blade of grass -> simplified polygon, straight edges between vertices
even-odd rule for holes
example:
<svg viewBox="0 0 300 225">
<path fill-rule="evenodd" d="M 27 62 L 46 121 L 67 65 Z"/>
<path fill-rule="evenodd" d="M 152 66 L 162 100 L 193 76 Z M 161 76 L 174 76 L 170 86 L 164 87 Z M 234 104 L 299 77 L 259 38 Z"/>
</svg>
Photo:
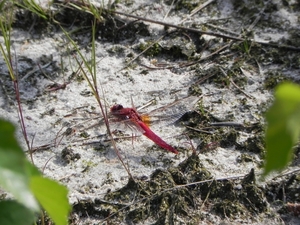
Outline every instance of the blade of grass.
<svg viewBox="0 0 300 225">
<path fill-rule="evenodd" d="M 48 19 L 48 15 L 46 11 L 47 10 L 45 10 L 33 0 L 25 0 L 20 2 L 23 2 L 21 3 L 17 1 L 14 1 L 14 4 L 26 10 L 28 10 L 40 17 L 46 20 Z"/>
<path fill-rule="evenodd" d="M 4 47 L 0 42 L 0 49 L 6 64 L 8 68 L 11 79 L 12 79 L 15 92 L 18 110 L 18 114 L 22 132 L 25 141 L 29 152 L 33 152 L 29 150 L 31 149 L 31 147 L 28 138 L 26 130 L 26 128 L 21 104 L 19 87 L 17 77 L 12 64 L 11 43 L 11 38 L 10 33 L 12 21 L 12 16 L 7 22 L 9 23 L 4 24 L 2 20 L 0 18 L 0 29 L 1 29 L 4 40 Z M 32 154 L 30 154 L 31 160 L 34 165 Z"/>
<path fill-rule="evenodd" d="M 102 116 L 103 116 L 109 137 L 110 137 L 113 148 L 119 160 L 127 172 L 131 179 L 133 179 L 129 169 L 124 162 L 122 158 L 114 140 L 113 137 L 109 124 L 108 117 L 108 113 L 106 107 L 107 106 L 103 106 L 102 99 L 99 94 L 98 89 L 97 81 L 96 60 L 95 43 L 96 23 L 96 19 L 95 19 L 92 25 L 92 42 L 91 65 L 90 65 L 81 52 L 79 48 L 70 36 L 67 31 L 60 26 L 62 30 L 78 54 L 82 62 L 80 62 L 78 58 L 76 56 L 74 57 L 81 70 L 84 77 L 92 91 L 95 97 L 101 111 Z M 83 64 L 87 69 L 87 73 L 86 71 L 83 67 Z M 91 80 L 89 76 L 89 74 L 91 76 Z M 103 102 L 105 98 L 103 97 Z M 104 96 L 104 92 L 103 95 Z"/>
<path fill-rule="evenodd" d="M 97 21 L 101 21 L 103 20 L 102 15 L 101 17 L 102 12 L 101 8 L 96 8 L 98 7 L 94 6 L 89 0 L 85 2 L 76 2 L 75 4 L 71 2 L 67 5 L 76 9 L 93 15 Z"/>
<path fill-rule="evenodd" d="M 4 39 L 4 42 L 5 50 L 2 44 L 0 42 L 0 46 L 1 52 L 2 54 L 9 71 L 9 73 L 11 77 L 12 80 L 16 80 L 16 78 L 14 75 L 11 59 L 10 44 L 11 43 L 10 39 L 11 35 L 10 34 L 11 28 L 11 24 L 12 18 L 10 18 L 8 22 L 8 25 L 4 24 L 2 20 L 0 18 L 0 28 L 2 32 L 2 35 Z"/>
</svg>

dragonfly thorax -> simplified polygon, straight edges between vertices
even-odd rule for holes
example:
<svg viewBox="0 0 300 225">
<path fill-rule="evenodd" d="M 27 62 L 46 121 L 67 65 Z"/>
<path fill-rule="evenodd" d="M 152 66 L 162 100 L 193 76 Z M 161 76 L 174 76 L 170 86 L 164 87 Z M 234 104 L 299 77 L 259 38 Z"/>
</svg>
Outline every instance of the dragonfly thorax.
<svg viewBox="0 0 300 225">
<path fill-rule="evenodd" d="M 123 105 L 117 104 L 113 106 L 112 106 L 110 110 L 112 112 L 118 111 L 123 109 L 125 107 L 121 106 Z"/>
</svg>

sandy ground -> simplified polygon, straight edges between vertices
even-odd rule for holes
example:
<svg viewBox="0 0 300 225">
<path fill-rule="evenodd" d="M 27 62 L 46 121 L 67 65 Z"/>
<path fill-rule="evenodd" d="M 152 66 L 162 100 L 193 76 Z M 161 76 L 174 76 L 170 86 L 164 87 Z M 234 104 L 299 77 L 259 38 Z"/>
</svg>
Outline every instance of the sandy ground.
<svg viewBox="0 0 300 225">
<path fill-rule="evenodd" d="M 97 31 L 96 46 L 96 70 L 99 93 L 108 108 L 116 103 L 131 107 L 131 97 L 135 106 L 139 107 L 154 99 L 156 103 L 142 110 L 147 111 L 167 105 L 190 95 L 191 87 L 200 89 L 202 94 L 195 95 L 201 104 L 192 105 L 190 100 L 184 100 L 180 103 L 192 110 L 196 109 L 199 113 L 201 106 L 211 117 L 248 126 L 255 124 L 264 124 L 263 113 L 272 100 L 272 89 L 267 89 L 265 79 L 271 74 L 274 78 L 279 71 L 281 76 L 299 80 L 299 65 L 281 61 L 282 55 L 271 54 L 275 48 L 262 45 L 262 54 L 255 53 L 251 59 L 251 49 L 248 59 L 245 53 L 228 48 L 211 58 L 204 59 L 229 41 L 212 35 L 202 35 L 185 32 L 176 35 L 181 38 L 176 39 L 170 35 L 161 39 L 160 46 L 167 46 L 170 42 L 177 43 L 181 52 L 180 56 L 172 57 L 172 51 L 165 47 L 164 54 L 142 55 L 125 69 L 127 64 L 141 51 L 140 46 L 158 39 L 167 33 L 164 27 L 158 24 L 140 21 L 134 25 L 138 30 L 132 35 L 125 25 L 134 20 L 116 14 L 115 21 L 117 25 L 124 23 L 125 29 L 118 28 L 114 35 L 105 35 L 110 25 Z M 101 198 L 109 191 L 113 191 L 124 186 L 128 181 L 128 174 L 118 159 L 109 141 L 99 107 L 85 79 L 70 78 L 79 68 L 73 53 L 73 47 L 63 32 L 56 29 L 40 31 L 38 25 L 32 21 L 33 26 L 14 27 L 11 36 L 15 68 L 19 76 L 19 84 L 27 134 L 35 150 L 33 157 L 35 165 L 43 171 L 45 175 L 61 182 L 69 188 L 69 198 L 72 205 L 81 200 Z M 255 41 L 281 43 L 300 31 L 299 18 L 299 4 L 295 1 L 263 1 L 253 4 L 247 1 L 211 1 L 205 8 L 194 14 L 192 10 L 205 1 L 191 1 L 186 5 L 180 1 L 172 5 L 172 1 L 143 1 L 120 1 L 115 10 L 159 21 L 221 33 L 231 36 L 240 36 L 246 29 Z M 153 127 L 153 131 L 181 152 L 176 155 L 158 147 L 144 136 L 117 140 L 117 146 L 133 177 L 148 178 L 157 168 L 164 169 L 176 166 L 188 158 L 192 153 L 191 143 L 195 147 L 201 161 L 214 178 L 230 177 L 248 174 L 253 167 L 258 175 L 261 171 L 262 160 L 260 154 L 246 152 L 251 160 L 240 160 L 246 151 L 231 145 L 227 146 L 218 144 L 210 150 L 199 149 L 203 140 L 195 135 L 180 135 L 187 130 L 179 123 Z M 0 103 L 0 116 L 18 125 L 17 105 L 12 104 L 14 96 L 10 81 L 4 61 L 0 57 L 0 70 L 2 75 Z M 281 219 L 275 208 L 271 208 L 272 214 L 259 214 L 248 220 L 224 218 L 214 215 L 205 217 L 202 223 L 251 224 L 297 224 L 297 218 L 292 216 L 287 219 Z M 83 29 L 74 36 L 82 53 L 87 60 L 91 58 L 90 33 Z M 236 129 L 238 134 L 236 142 L 242 145 L 248 139 L 256 136 L 255 132 Z M 79 218 L 77 224 L 92 224 L 100 222 L 90 214 L 90 217 Z M 216 68 L 222 68 L 218 74 L 202 83 L 197 82 L 206 75 L 213 74 Z M 300 56 L 298 52 L 286 50 L 287 60 Z M 205 60 L 184 68 L 183 63 L 201 58 Z M 192 57 L 180 47 L 197 46 L 197 50 L 192 50 Z M 67 83 L 65 89 L 51 89 L 55 83 L 62 84 Z M 17 135 L 23 147 L 27 149 L 19 129 Z M 242 84 L 232 80 L 236 74 L 243 80 Z M 67 127 L 74 129 L 70 135 L 64 137 Z M 109 3 L 101 1 L 93 4 L 105 6 Z M 187 224 L 188 221 L 175 221 L 175 224 Z M 159 64 L 167 65 L 171 68 L 158 68 Z M 290 170 L 299 168 L 299 164 L 293 164 Z M 222 132 L 226 135 L 230 129 L 224 128 Z M 177 31 L 174 27 L 168 31 Z M 48 7 L 46 2 L 40 3 Z M 56 10 L 52 5 L 51 10 Z M 289 44 L 293 46 L 292 40 Z"/>
</svg>

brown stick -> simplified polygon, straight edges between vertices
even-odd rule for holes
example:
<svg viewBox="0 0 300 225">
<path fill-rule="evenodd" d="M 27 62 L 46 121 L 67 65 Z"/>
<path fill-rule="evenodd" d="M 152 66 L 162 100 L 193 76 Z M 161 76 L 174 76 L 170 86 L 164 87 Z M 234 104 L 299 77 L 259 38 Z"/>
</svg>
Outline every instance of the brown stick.
<svg viewBox="0 0 300 225">
<path fill-rule="evenodd" d="M 188 31 L 201 34 L 201 35 L 205 34 L 206 35 L 218 37 L 232 40 L 239 41 L 246 41 L 246 39 L 240 37 L 236 37 L 223 34 L 221 34 L 213 32 L 202 31 L 194 28 L 189 28 L 172 24 L 160 21 L 158 21 L 141 17 L 124 13 L 123 12 L 115 11 L 113 12 L 120 15 L 128 16 L 127 17 L 133 18 L 144 21 L 161 25 L 174 28 Z M 266 42 L 256 41 L 253 39 L 251 39 L 247 41 L 250 41 L 254 43 L 255 43 L 272 47 L 296 51 L 300 51 L 300 48 L 288 45 L 272 43 Z"/>
</svg>

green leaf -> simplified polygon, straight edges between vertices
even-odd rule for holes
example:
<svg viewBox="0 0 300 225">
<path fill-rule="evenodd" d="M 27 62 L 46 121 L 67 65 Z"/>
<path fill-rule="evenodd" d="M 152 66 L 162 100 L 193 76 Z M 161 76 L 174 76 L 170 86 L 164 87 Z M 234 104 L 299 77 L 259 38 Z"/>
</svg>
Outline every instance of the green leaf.
<svg viewBox="0 0 300 225">
<path fill-rule="evenodd" d="M 4 3 L 5 4 L 7 0 L 2 0 L 4 1 L 0 2 L 0 11 L 2 12 L 4 7 Z"/>
<path fill-rule="evenodd" d="M 30 173 L 37 173 L 37 171 L 28 161 L 24 153 L 14 137 L 14 132 L 15 130 L 12 124 L 6 121 L 0 119 L 0 186 L 5 190 L 10 193 L 21 203 L 25 206 L 32 210 L 37 211 L 39 210 L 39 206 L 37 202 L 31 192 L 29 185 L 29 179 Z"/>
<path fill-rule="evenodd" d="M 275 100 L 273 104 L 269 110 L 266 115 L 268 126 L 266 134 L 266 146 L 267 148 L 265 170 L 264 173 L 266 175 L 270 172 L 276 170 L 280 170 L 284 169 L 291 160 L 293 152 L 292 148 L 296 143 L 299 138 L 300 134 L 300 87 L 297 85 L 289 83 L 285 83 L 278 86 L 275 93 Z"/>
<path fill-rule="evenodd" d="M 38 200 L 42 206 L 47 212 L 56 225 L 66 225 L 68 221 L 67 220 L 71 207 L 70 207 L 67 196 L 68 192 L 67 188 L 52 180 L 39 176 L 33 176 L 30 183 L 31 189 Z"/>
<path fill-rule="evenodd" d="M 15 201 L 10 200 L 8 201 L 1 201 L 0 204 L 0 224 L 3 225 L 28 225 L 33 224 L 36 219 L 33 212 L 27 208 L 23 205 Z"/>
</svg>

